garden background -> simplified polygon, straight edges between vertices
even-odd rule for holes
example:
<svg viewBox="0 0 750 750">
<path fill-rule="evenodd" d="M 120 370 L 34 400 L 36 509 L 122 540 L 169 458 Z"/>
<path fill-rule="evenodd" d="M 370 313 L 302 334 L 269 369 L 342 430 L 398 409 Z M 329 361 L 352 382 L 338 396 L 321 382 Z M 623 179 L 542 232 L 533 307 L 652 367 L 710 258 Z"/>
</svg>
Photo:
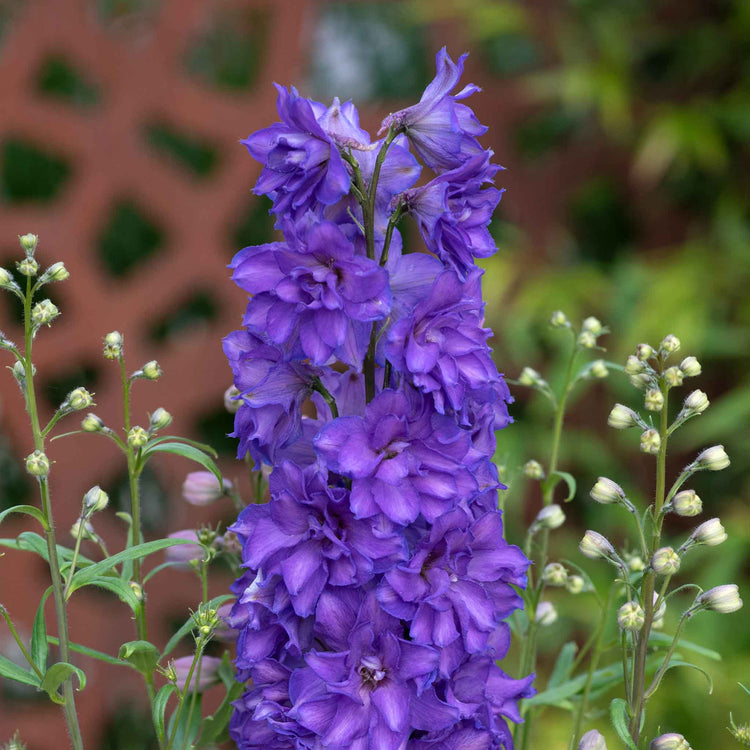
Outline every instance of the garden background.
<svg viewBox="0 0 750 750">
<path fill-rule="evenodd" d="M 260 169 L 237 141 L 276 120 L 274 80 L 321 100 L 354 98 L 371 133 L 384 115 L 416 101 L 433 74 L 434 52 L 445 43 L 452 57 L 470 50 L 466 77 L 484 88 L 471 104 L 490 131 L 484 139 L 506 169 L 496 183 L 507 190 L 492 224 L 500 252 L 485 265 L 484 293 L 498 367 L 514 378 L 525 364 L 547 373 L 564 338 L 547 327 L 550 312 L 560 308 L 574 321 L 593 314 L 611 328 L 605 358 L 621 363 L 639 341 L 657 342 L 674 332 L 705 371 L 696 383 L 712 400 L 711 410 L 679 433 L 670 468 L 677 471 L 703 446 L 723 442 L 733 462 L 729 470 L 695 477 L 707 516 L 720 516 L 731 537 L 720 549 L 692 552 L 683 569 L 705 585 L 738 582 L 747 602 L 748 505 L 748 342 L 750 338 L 748 180 L 750 6 L 737 0 L 562 0 L 552 1 L 432 0 L 324 2 L 317 0 L 0 0 L 0 265 L 10 268 L 19 256 L 17 234 L 39 233 L 41 263 L 64 260 L 73 278 L 50 292 L 63 314 L 52 332 L 40 332 L 36 362 L 49 412 L 78 384 L 96 392 L 97 412 L 108 424 L 117 425 L 120 374 L 100 355 L 102 335 L 116 328 L 124 333 L 130 369 L 157 358 L 166 376 L 135 391 L 136 414 L 161 404 L 175 415 L 175 430 L 215 445 L 227 478 L 242 477 L 244 466 L 232 460 L 231 418 L 222 407 L 230 373 L 221 351 L 221 337 L 239 325 L 244 295 L 230 282 L 226 264 L 238 249 L 273 237 L 266 204 L 249 192 Z M 573 403 L 560 464 L 578 478 L 578 496 L 565 508 L 570 522 L 553 536 L 553 555 L 583 563 L 576 544 L 585 528 L 595 528 L 622 542 L 618 514 L 586 497 L 598 475 L 610 476 L 636 498 L 650 487 L 654 461 L 638 452 L 633 436 L 606 429 L 606 417 L 615 400 L 634 406 L 637 395 L 617 372 Z M 750 721 L 747 698 L 736 684 L 750 674 L 750 631 L 744 611 L 730 617 L 704 614 L 689 625 L 687 637 L 725 654 L 722 662 L 703 661 L 716 679 L 711 698 L 699 674 L 670 672 L 649 714 L 661 716 L 664 730 L 681 731 L 697 748 L 732 746 L 727 720 Z M 107 442 L 82 436 L 52 444 L 54 510 L 62 531 L 77 517 L 82 493 L 97 482 L 110 492 L 111 506 L 96 523 L 104 539 L 120 539 L 125 468 Z M 137 683 L 87 660 L 88 687 L 78 698 L 88 748 L 146 748 L 149 725 Z M 500 435 L 498 460 L 511 487 L 506 500 L 507 537 L 519 543 L 540 505 L 539 487 L 518 475 L 526 459 L 546 457 L 551 422 L 544 402 L 515 387 L 514 425 Z M 158 463 L 145 480 L 145 528 L 155 535 L 231 518 L 231 511 L 188 507 L 180 498 L 180 483 L 190 466 L 174 457 Z M 11 375 L 0 373 L 0 510 L 32 497 L 21 459 L 32 449 L 25 414 Z M 63 715 L 43 697 L 4 680 L 0 685 L 0 742 L 19 727 L 30 750 L 61 746 Z M 85 591 L 71 602 L 71 638 L 108 652 L 132 635 L 125 608 L 110 595 Z M 48 571 L 41 561 L 10 551 L 0 561 L 0 600 L 28 630 Z M 187 573 L 169 571 L 156 578 L 149 605 L 155 637 L 164 642 L 197 599 L 197 581 Z M 584 638 L 595 611 L 561 592 L 552 596 L 561 618 L 541 636 L 542 659 L 550 662 L 565 640 Z M 550 709 L 536 723 L 546 748 L 565 747 L 569 716 Z M 0 327 L 11 339 L 19 337 L 19 312 L 6 294 L 0 308 Z M 0 628 L 0 652 L 14 656 L 8 632 Z M 603 583 L 609 571 L 585 560 L 587 570 Z M 18 534 L 22 521 L 8 520 L 1 535 Z M 212 585 L 219 594 L 230 580 L 219 572 Z M 605 716 L 589 724 L 607 732 Z"/>
</svg>

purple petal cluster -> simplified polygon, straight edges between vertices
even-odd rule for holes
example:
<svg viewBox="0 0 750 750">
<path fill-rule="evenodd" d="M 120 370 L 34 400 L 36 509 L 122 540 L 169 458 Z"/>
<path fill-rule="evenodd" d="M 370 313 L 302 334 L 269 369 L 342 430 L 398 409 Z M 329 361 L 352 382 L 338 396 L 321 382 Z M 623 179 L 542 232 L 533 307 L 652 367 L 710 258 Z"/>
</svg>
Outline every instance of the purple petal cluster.
<svg viewBox="0 0 750 750">
<path fill-rule="evenodd" d="M 466 56 L 454 63 L 443 48 L 437 55 L 437 74 L 418 103 L 386 118 L 380 140 L 372 141 L 351 102 L 324 105 L 279 87 L 278 108 L 281 121 L 250 136 L 244 143 L 263 167 L 255 191 L 270 196 L 281 237 L 275 242 L 243 249 L 232 261 L 233 279 L 249 296 L 242 329 L 227 336 L 223 346 L 233 371 L 239 407 L 234 418 L 239 457 L 249 454 L 269 481 L 266 501 L 245 508 L 231 528 L 242 546 L 243 575 L 231 586 L 237 599 L 225 621 L 237 632 L 236 671 L 248 689 L 236 705 L 229 730 L 238 748 L 448 750 L 513 747 L 508 722 L 519 722 L 518 700 L 533 694 L 532 675 L 513 680 L 497 664 L 508 652 L 511 633 L 505 619 L 523 604 L 517 590 L 525 585 L 528 559 L 505 539 L 496 493 L 502 488 L 494 465 L 495 431 L 509 424 L 510 393 L 494 363 L 483 318 L 480 271 L 474 261 L 496 251 L 487 227 L 502 193 L 492 185 L 499 168 L 477 139 L 486 131 L 463 100 L 478 89 L 470 84 L 456 93 Z M 405 253 L 398 225 L 411 216 L 425 241 L 420 252 Z M 434 178 L 414 188 L 424 165 L 435 173 Z"/>
</svg>

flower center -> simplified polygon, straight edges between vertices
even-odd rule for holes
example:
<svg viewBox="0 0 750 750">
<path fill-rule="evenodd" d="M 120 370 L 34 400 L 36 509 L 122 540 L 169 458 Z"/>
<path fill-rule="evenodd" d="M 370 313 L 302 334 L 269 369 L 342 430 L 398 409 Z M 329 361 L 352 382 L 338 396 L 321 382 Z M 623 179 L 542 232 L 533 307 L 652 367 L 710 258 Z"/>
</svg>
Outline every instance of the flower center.
<svg viewBox="0 0 750 750">
<path fill-rule="evenodd" d="M 380 660 L 375 656 L 365 656 L 361 661 L 357 671 L 365 685 L 371 689 L 376 687 L 386 676 L 386 672 Z"/>
</svg>

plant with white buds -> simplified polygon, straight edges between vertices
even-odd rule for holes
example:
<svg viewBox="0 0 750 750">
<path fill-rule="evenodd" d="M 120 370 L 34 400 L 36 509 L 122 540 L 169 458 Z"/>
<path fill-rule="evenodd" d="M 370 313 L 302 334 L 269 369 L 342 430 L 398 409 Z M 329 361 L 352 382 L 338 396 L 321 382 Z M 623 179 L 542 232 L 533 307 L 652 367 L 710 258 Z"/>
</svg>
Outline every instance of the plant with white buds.
<svg viewBox="0 0 750 750">
<path fill-rule="evenodd" d="M 626 565 L 629 571 L 637 573 L 642 571 L 646 568 L 646 563 L 640 555 L 635 553 L 624 555 Z"/>
<path fill-rule="evenodd" d="M 557 611 L 552 603 L 548 601 L 540 601 L 536 609 L 535 616 L 535 621 L 541 626 L 548 626 L 554 623 L 558 617 Z"/>
<path fill-rule="evenodd" d="M 640 631 L 644 624 L 645 620 L 645 614 L 643 609 L 637 601 L 628 601 L 619 608 L 617 616 L 618 625 L 622 631 Z"/>
<path fill-rule="evenodd" d="M 615 550 L 609 541 L 601 534 L 592 530 L 587 530 L 579 544 L 579 548 L 582 554 L 591 559 L 605 558 L 606 559 L 614 559 L 616 556 Z"/>
<path fill-rule="evenodd" d="M 709 400 L 706 394 L 700 390 L 693 390 L 687 397 L 684 402 L 683 408 L 685 412 L 691 416 L 703 413 L 709 407 Z"/>
<path fill-rule="evenodd" d="M 670 387 L 677 387 L 682 385 L 684 377 L 682 370 L 675 366 L 673 366 L 666 369 L 663 374 L 664 382 Z"/>
<path fill-rule="evenodd" d="M 560 506 L 556 504 L 551 504 L 542 508 L 537 515 L 532 525 L 532 529 L 537 528 L 542 528 L 551 530 L 560 527 L 564 522 L 566 517 L 564 512 Z"/>
<path fill-rule="evenodd" d="M 643 432 L 640 437 L 640 451 L 647 454 L 654 455 L 659 453 L 661 446 L 661 438 L 658 430 L 651 428 Z"/>
<path fill-rule="evenodd" d="M 523 474 L 528 478 L 534 480 L 540 480 L 544 478 L 544 469 L 538 461 L 531 459 L 523 466 Z"/>
<path fill-rule="evenodd" d="M 719 518 L 712 518 L 699 525 L 692 533 L 690 539 L 697 544 L 703 544 L 707 546 L 717 546 L 723 543 L 728 537 L 728 536 Z"/>
<path fill-rule="evenodd" d="M 608 377 L 609 371 L 604 360 L 599 359 L 591 363 L 589 370 L 589 374 L 593 377 L 599 379 L 603 379 Z"/>
<path fill-rule="evenodd" d="M 565 314 L 562 311 L 558 310 L 553 312 L 550 320 L 550 325 L 555 328 L 569 327 L 570 324 Z"/>
<path fill-rule="evenodd" d="M 631 375 L 627 376 L 629 381 L 633 387 L 639 390 L 645 390 L 653 384 L 654 380 L 648 373 L 641 373 L 639 374 Z"/>
<path fill-rule="evenodd" d="M 702 371 L 702 367 L 696 357 L 690 356 L 682 360 L 679 367 L 685 377 L 694 377 L 700 375 Z"/>
<path fill-rule="evenodd" d="M 559 563 L 554 562 L 546 565 L 543 571 L 542 577 L 545 584 L 554 587 L 562 587 L 566 585 L 568 576 L 567 571 L 564 566 Z"/>
<path fill-rule="evenodd" d="M 679 350 L 681 346 L 681 341 L 675 336 L 669 333 L 662 341 L 660 345 L 660 349 L 667 354 L 672 354 Z"/>
<path fill-rule="evenodd" d="M 613 481 L 605 477 L 599 477 L 597 481 L 591 490 L 590 495 L 592 499 L 601 504 L 608 504 L 619 503 L 625 498 L 625 494 L 621 487 Z"/>
<path fill-rule="evenodd" d="M 731 613 L 737 611 L 743 606 L 743 602 L 739 595 L 739 590 L 737 584 L 725 584 L 713 588 L 700 594 L 696 599 L 693 607 L 697 609 L 705 609 L 721 613 Z"/>
<path fill-rule="evenodd" d="M 662 393 L 659 389 L 652 388 L 646 392 L 644 402 L 645 408 L 650 411 L 658 412 L 662 410 L 664 403 L 664 397 Z"/>
<path fill-rule="evenodd" d="M 651 562 L 651 566 L 655 573 L 665 576 L 669 576 L 673 575 L 679 571 L 681 561 L 679 556 L 672 547 L 665 546 L 657 550 L 652 557 Z"/>
<path fill-rule="evenodd" d="M 0 266 L 0 288 L 5 288 L 9 289 L 18 287 L 14 280 L 11 274 L 4 268 Z"/>
<path fill-rule="evenodd" d="M 670 509 L 674 511 L 677 515 L 685 517 L 692 517 L 702 513 L 702 501 L 693 489 L 690 490 L 683 490 L 675 495 L 670 504 Z"/>
<path fill-rule="evenodd" d="M 706 449 L 700 453 L 695 462 L 695 466 L 699 469 L 714 471 L 718 471 L 727 468 L 730 464 L 729 458 L 724 449 L 723 445 L 717 445 Z"/>
<path fill-rule="evenodd" d="M 639 419 L 637 414 L 631 409 L 621 404 L 617 403 L 612 409 L 607 420 L 608 425 L 616 429 L 627 429 L 635 426 L 639 424 Z"/>
</svg>

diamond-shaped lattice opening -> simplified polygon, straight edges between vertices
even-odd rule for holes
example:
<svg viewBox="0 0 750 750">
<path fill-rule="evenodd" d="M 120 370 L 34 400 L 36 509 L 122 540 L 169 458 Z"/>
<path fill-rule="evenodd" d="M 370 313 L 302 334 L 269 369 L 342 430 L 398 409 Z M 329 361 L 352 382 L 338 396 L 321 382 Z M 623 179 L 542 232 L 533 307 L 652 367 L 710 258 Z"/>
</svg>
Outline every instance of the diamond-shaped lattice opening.
<svg viewBox="0 0 750 750">
<path fill-rule="evenodd" d="M 81 107 L 89 107 L 97 104 L 100 99 L 100 93 L 97 87 L 87 79 L 84 73 L 76 68 L 63 54 L 51 54 L 44 59 L 36 75 L 36 89 L 41 95 L 66 102 Z"/>
<path fill-rule="evenodd" d="M 0 151 L 0 198 L 12 203 L 47 202 L 54 200 L 58 195 L 71 175 L 71 168 L 68 160 L 61 155 L 48 151 L 21 137 L 10 137 L 5 140 Z"/>
<path fill-rule="evenodd" d="M 160 227 L 138 206 L 127 198 L 113 206 L 110 216 L 100 234 L 97 249 L 99 257 L 105 268 L 115 277 L 125 276 L 137 266 L 163 249 L 163 233 Z"/>
<path fill-rule="evenodd" d="M 30 486 L 27 478 L 28 476 L 22 469 L 18 459 L 13 455 L 9 441 L 0 433 L 0 512 L 12 506 L 27 503 L 30 497 Z M 22 397 L 19 390 L 12 394 L 12 385 L 8 380 L 11 376 L 7 371 L 4 375 L 8 396 Z"/>
<path fill-rule="evenodd" d="M 171 310 L 151 327 L 149 335 L 154 342 L 161 343 L 180 335 L 186 331 L 206 324 L 216 318 L 218 311 L 218 305 L 211 291 L 196 291 Z"/>
<path fill-rule="evenodd" d="M 575 130 L 577 119 L 573 116 L 559 109 L 553 109 L 526 119 L 515 128 L 514 139 L 516 147 L 520 154 L 529 159 L 535 159 L 543 156 L 553 150 L 561 147 L 568 142 Z"/>
<path fill-rule="evenodd" d="M 508 76 L 518 74 L 527 71 L 535 66 L 540 58 L 540 53 L 534 41 L 523 33 L 515 32 L 509 32 L 495 35 L 485 43 L 483 49 L 483 56 L 488 69 L 493 73 L 499 76 Z"/>
<path fill-rule="evenodd" d="M 44 397 L 51 408 L 56 409 L 70 392 L 78 387 L 83 387 L 93 393 L 100 380 L 101 371 L 99 365 L 89 362 L 81 362 L 73 367 L 44 381 L 43 390 Z"/>
<path fill-rule="evenodd" d="M 231 249 L 232 254 L 247 246 L 264 244 L 273 241 L 274 233 L 274 217 L 269 213 L 272 203 L 265 195 L 251 200 L 239 216 L 230 233 Z"/>
<path fill-rule="evenodd" d="M 145 140 L 152 149 L 161 156 L 176 164 L 196 177 L 201 178 L 208 177 L 214 170 L 218 162 L 218 153 L 215 147 L 204 139 L 182 131 L 170 124 L 163 122 L 151 122 L 144 127 L 143 132 Z"/>
<path fill-rule="evenodd" d="M 146 466 L 141 473 L 139 482 L 141 502 L 141 519 L 144 531 L 150 533 L 163 533 L 166 528 L 168 499 L 166 492 L 157 475 L 150 466 Z M 131 512 L 129 480 L 126 470 L 104 486 L 110 497 L 110 508 L 116 512 Z"/>
<path fill-rule="evenodd" d="M 234 415 L 228 413 L 221 402 L 213 411 L 207 412 L 197 418 L 194 423 L 195 430 L 199 440 L 210 445 L 218 452 L 223 455 L 235 456 L 237 449 L 237 439 L 227 437 L 234 428 Z M 227 385 L 231 385 L 231 372 L 227 370 Z"/>
<path fill-rule="evenodd" d="M 197 37 L 187 51 L 185 60 L 186 68 L 191 75 L 215 88 L 231 91 L 246 91 L 254 85 L 263 61 L 269 19 L 267 13 L 259 9 L 245 8 L 225 9 L 214 16 L 209 27 Z"/>
<path fill-rule="evenodd" d="M 315 94 L 328 100 L 333 92 L 343 100 L 352 98 L 358 101 L 386 99 L 417 99 L 431 76 L 432 69 L 423 29 L 412 23 L 406 8 L 397 3 L 389 3 L 385 14 L 381 2 L 337 2 L 322 5 L 314 31 L 311 62 L 312 76 L 312 87 Z"/>
<path fill-rule="evenodd" d="M 636 235 L 636 227 L 625 198 L 611 181 L 603 178 L 597 178 L 589 181 L 578 191 L 570 207 L 570 220 L 581 256 L 587 260 L 608 264 L 628 245 L 633 241 Z"/>
</svg>

